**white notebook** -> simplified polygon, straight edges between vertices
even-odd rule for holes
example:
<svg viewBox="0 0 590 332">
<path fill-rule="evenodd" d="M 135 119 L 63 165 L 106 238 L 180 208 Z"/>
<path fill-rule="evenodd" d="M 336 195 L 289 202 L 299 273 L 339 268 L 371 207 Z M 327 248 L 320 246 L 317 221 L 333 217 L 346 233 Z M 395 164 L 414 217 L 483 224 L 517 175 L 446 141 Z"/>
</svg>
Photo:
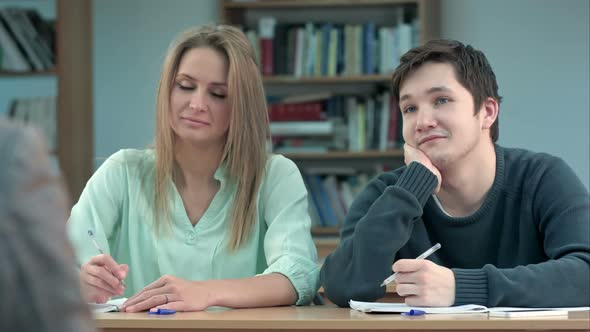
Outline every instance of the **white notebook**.
<svg viewBox="0 0 590 332">
<path fill-rule="evenodd" d="M 404 303 L 391 303 L 363 302 L 350 300 L 349 302 L 351 309 L 366 312 L 391 313 L 401 313 L 408 312 L 411 310 L 420 310 L 430 314 L 448 314 L 471 313 L 487 313 L 489 308 L 479 305 L 466 305 L 447 307 L 419 307 L 409 306 Z"/>
<path fill-rule="evenodd" d="M 427 314 L 459 314 L 490 313 L 490 316 L 499 317 L 507 317 L 518 316 L 518 314 L 506 314 L 516 312 L 524 317 L 527 311 L 531 315 L 550 315 L 549 311 L 555 311 L 552 315 L 560 315 L 567 314 L 568 311 L 589 311 L 590 307 L 570 307 L 548 308 L 505 307 L 497 307 L 489 308 L 485 306 L 471 304 L 458 306 L 444 307 L 421 307 L 409 306 L 404 303 L 389 303 L 365 302 L 350 300 L 349 304 L 352 309 L 363 312 L 386 313 L 404 313 L 413 310 L 420 310 Z"/>
<path fill-rule="evenodd" d="M 105 303 L 101 304 L 97 303 L 88 303 L 90 310 L 94 313 L 114 312 L 119 311 L 119 307 L 128 299 L 126 298 L 120 298 L 116 299 L 110 300 Z"/>
</svg>

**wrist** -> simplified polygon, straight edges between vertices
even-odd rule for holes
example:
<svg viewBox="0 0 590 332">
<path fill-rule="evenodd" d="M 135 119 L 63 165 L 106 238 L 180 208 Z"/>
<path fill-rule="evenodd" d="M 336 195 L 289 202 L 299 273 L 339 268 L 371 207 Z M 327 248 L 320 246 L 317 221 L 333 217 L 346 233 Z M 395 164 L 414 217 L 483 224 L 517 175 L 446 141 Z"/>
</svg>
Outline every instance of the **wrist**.
<svg viewBox="0 0 590 332">
<path fill-rule="evenodd" d="M 435 174 L 420 162 L 411 162 L 406 168 L 397 181 L 396 185 L 415 195 L 423 208 L 426 202 L 436 189 L 438 180 Z"/>
<path fill-rule="evenodd" d="M 203 289 L 205 294 L 206 298 L 207 307 L 216 306 L 223 306 L 224 300 L 224 291 L 226 290 L 223 286 L 223 282 L 220 280 L 208 280 L 206 281 L 195 281 L 199 288 Z"/>
</svg>

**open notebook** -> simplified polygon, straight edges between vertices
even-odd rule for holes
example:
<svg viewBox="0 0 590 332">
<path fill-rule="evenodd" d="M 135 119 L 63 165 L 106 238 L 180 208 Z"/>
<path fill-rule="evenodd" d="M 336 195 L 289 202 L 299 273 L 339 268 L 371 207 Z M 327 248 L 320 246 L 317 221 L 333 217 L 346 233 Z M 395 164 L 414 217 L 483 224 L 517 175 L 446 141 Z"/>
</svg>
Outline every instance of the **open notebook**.
<svg viewBox="0 0 590 332">
<path fill-rule="evenodd" d="M 107 301 L 107 302 L 102 304 L 94 303 L 88 303 L 89 306 L 91 311 L 95 313 L 114 312 L 119 311 L 119 306 L 120 306 L 128 299 L 126 298 L 118 298 L 120 299 L 115 299 Z"/>
<path fill-rule="evenodd" d="M 556 314 L 567 314 L 568 311 L 585 311 L 590 310 L 590 307 L 577 307 L 555 308 L 534 308 L 512 307 L 501 307 L 489 308 L 485 306 L 472 304 L 466 305 L 446 307 L 417 307 L 409 306 L 403 303 L 389 303 L 363 302 L 351 300 L 349 302 L 351 309 L 357 310 L 362 312 L 385 313 L 403 313 L 408 312 L 413 309 L 423 311 L 428 314 L 457 314 L 490 313 L 490 315 L 501 312 L 518 312 L 523 313 L 528 311 L 532 314 L 537 313 L 540 311 L 555 311 Z"/>
</svg>

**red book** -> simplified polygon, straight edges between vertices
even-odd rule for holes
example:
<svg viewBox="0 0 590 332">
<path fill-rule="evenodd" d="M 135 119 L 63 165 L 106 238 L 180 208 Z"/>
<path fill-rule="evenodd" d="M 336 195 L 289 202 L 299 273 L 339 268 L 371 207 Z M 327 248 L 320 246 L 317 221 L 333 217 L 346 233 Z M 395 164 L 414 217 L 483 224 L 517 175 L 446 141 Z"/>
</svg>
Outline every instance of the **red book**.
<svg viewBox="0 0 590 332">
<path fill-rule="evenodd" d="M 273 75 L 273 66 L 274 68 L 273 59 L 273 49 L 276 20 L 274 17 L 262 17 L 259 21 L 260 50 L 261 63 L 262 71 L 263 75 Z"/>
<path fill-rule="evenodd" d="M 270 121 L 276 122 L 287 121 L 318 121 L 327 120 L 323 112 L 323 104 L 319 101 L 314 103 L 283 103 L 273 104 L 269 106 L 269 115 Z"/>
<path fill-rule="evenodd" d="M 273 66 L 274 68 L 273 59 L 273 39 L 261 38 L 260 41 L 261 59 L 262 75 L 273 75 Z"/>
<path fill-rule="evenodd" d="M 391 96 L 390 103 L 390 114 L 388 127 L 387 140 L 387 148 L 392 149 L 396 148 L 399 142 L 398 137 L 401 134 L 398 132 L 399 124 L 400 110 L 399 105 L 397 99 L 393 96 Z"/>
</svg>

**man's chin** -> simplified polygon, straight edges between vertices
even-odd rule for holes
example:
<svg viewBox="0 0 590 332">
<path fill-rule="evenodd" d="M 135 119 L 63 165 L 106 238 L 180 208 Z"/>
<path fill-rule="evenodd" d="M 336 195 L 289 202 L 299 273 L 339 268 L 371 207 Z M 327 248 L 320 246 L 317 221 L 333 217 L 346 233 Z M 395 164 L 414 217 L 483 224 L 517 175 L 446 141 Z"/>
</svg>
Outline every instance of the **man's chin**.
<svg viewBox="0 0 590 332">
<path fill-rule="evenodd" d="M 435 153 L 433 156 L 429 156 L 430 159 L 434 167 L 441 171 L 445 169 L 446 166 L 447 168 L 448 162 L 448 158 L 444 155 Z"/>
</svg>

